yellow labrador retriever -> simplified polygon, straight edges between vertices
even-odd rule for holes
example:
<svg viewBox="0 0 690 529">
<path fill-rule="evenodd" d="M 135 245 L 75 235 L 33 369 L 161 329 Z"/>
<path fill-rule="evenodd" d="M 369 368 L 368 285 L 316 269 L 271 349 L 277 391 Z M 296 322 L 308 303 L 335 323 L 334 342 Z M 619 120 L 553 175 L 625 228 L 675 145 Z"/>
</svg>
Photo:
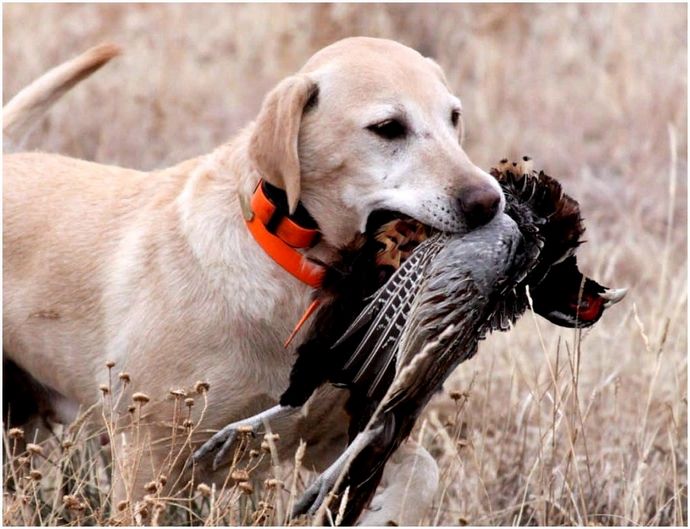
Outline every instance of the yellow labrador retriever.
<svg viewBox="0 0 690 529">
<path fill-rule="evenodd" d="M 207 410 L 194 406 L 195 447 L 221 426 L 274 405 L 286 386 L 295 348 L 282 345 L 307 305 L 312 289 L 276 263 L 246 228 L 247 205 L 261 179 L 284 191 L 289 212 L 303 206 L 319 226 L 320 240 L 303 255 L 327 262 L 335 249 L 351 241 L 375 209 L 402 212 L 436 228 L 455 232 L 485 223 L 503 207 L 504 198 L 496 181 L 470 161 L 459 144 L 462 104 L 450 91 L 438 64 L 396 41 L 360 37 L 344 39 L 317 52 L 298 73 L 283 80 L 267 95 L 256 120 L 210 154 L 150 173 L 38 152 L 9 154 L 3 157 L 4 179 L 4 355 L 47 389 L 57 419 L 70 422 L 81 409 L 100 401 L 99 385 L 108 383 L 107 361 L 132 377 L 126 393 L 145 392 L 151 401 L 143 408 L 149 428 L 139 443 L 124 436 L 112 440 L 122 459 L 140 457 L 138 464 L 123 464 L 118 494 L 133 500 L 144 495 L 144 485 L 168 465 L 171 411 L 170 391 L 179 388 L 191 394 L 197 380 L 210 384 Z M 361 522 L 380 525 L 392 519 L 400 524 L 417 524 L 435 493 L 439 472 L 429 454 L 410 441 L 392 459 L 383 481 L 384 487 Z M 279 451 L 289 458 L 301 437 L 308 442 L 309 465 L 324 469 L 344 447 L 347 419 L 340 410 L 341 390 L 320 390 L 302 415 L 275 422 L 271 428 L 280 434 Z M 11 102 L 11 132 L 17 133 L 49 105 L 66 82 L 30 85 L 20 106 Z M 198 468 L 199 480 L 222 482 L 228 468 L 213 471 L 210 466 Z"/>
</svg>

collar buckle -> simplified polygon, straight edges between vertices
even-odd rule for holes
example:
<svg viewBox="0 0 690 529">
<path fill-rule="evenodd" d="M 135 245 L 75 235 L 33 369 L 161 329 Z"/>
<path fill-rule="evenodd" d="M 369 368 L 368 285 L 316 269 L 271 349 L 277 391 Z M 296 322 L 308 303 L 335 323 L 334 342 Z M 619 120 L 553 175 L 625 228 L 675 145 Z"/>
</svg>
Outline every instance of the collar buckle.
<svg viewBox="0 0 690 529">
<path fill-rule="evenodd" d="M 242 214 L 245 221 L 248 222 L 252 221 L 254 217 L 254 213 L 253 213 L 250 200 L 244 195 L 238 193 L 238 197 Z"/>
</svg>

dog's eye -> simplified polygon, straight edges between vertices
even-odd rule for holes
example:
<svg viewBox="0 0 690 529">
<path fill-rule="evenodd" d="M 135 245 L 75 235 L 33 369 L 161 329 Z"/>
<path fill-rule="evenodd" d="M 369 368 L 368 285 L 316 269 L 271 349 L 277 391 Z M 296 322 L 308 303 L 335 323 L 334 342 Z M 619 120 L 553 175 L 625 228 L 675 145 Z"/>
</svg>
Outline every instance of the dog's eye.
<svg viewBox="0 0 690 529">
<path fill-rule="evenodd" d="M 458 123 L 460 116 L 460 111 L 456 109 L 454 109 L 451 113 L 451 121 L 454 127 L 456 127 Z"/>
<path fill-rule="evenodd" d="M 404 137 L 406 133 L 405 125 L 397 119 L 390 119 L 368 126 L 367 129 L 381 137 L 390 140 L 398 139 Z"/>
</svg>

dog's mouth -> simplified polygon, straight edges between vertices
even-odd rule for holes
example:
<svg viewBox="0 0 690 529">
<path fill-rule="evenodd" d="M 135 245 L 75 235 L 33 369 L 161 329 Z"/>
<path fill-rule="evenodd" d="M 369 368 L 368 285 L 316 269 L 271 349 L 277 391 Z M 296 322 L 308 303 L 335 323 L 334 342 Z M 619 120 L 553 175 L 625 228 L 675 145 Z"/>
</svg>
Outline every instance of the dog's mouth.
<svg viewBox="0 0 690 529">
<path fill-rule="evenodd" d="M 389 266 L 396 270 L 408 258 L 417 246 L 431 235 L 436 230 L 405 214 L 390 210 L 376 210 L 368 216 L 366 228 L 366 236 L 375 238 L 381 244 L 381 248 L 377 254 L 376 261 L 379 266 Z"/>
<path fill-rule="evenodd" d="M 398 220 L 407 221 L 415 221 L 409 216 L 397 211 L 382 209 L 377 209 L 370 213 L 367 219 L 366 226 L 365 235 L 369 237 L 375 236 L 382 227 L 390 222 Z"/>
</svg>

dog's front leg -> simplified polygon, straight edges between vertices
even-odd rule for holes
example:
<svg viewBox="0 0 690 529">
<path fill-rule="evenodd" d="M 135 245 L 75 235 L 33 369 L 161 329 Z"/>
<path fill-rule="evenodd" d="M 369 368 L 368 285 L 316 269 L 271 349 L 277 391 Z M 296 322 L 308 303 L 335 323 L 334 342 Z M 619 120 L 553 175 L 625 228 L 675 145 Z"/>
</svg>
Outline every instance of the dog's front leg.
<svg viewBox="0 0 690 529">
<path fill-rule="evenodd" d="M 400 446 L 388 461 L 383 474 L 380 490 L 373 498 L 369 507 L 363 511 L 359 524 L 365 526 L 386 526 L 393 522 L 397 525 L 404 526 L 419 525 L 432 502 L 439 483 L 439 470 L 436 462 L 426 449 L 413 440 L 409 439 Z"/>
</svg>

